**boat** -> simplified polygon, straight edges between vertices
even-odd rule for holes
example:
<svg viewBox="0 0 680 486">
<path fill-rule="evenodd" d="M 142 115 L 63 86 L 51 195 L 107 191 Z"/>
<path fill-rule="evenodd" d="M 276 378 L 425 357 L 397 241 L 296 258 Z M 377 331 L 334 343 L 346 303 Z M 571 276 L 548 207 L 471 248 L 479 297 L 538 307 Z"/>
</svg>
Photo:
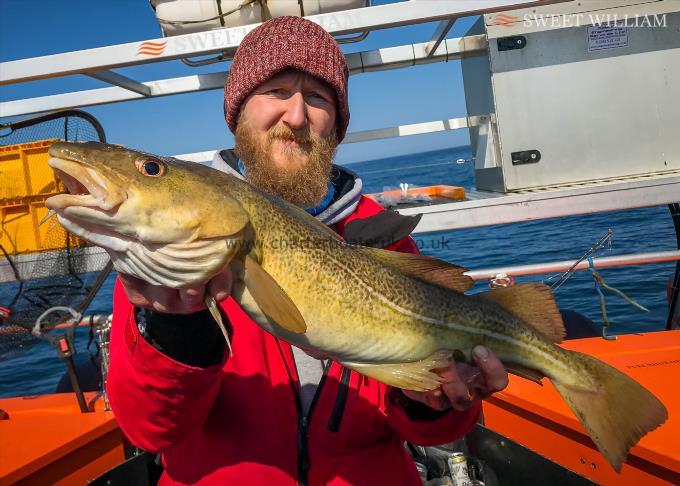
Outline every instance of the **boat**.
<svg viewBox="0 0 680 486">
<path fill-rule="evenodd" d="M 356 131 L 348 135 L 345 144 L 464 129 L 470 132 L 477 187 L 462 193 L 434 187 L 417 191 L 440 200 L 411 201 L 398 212 L 423 215 L 414 232 L 421 234 L 649 206 L 675 205 L 680 188 L 680 154 L 674 133 L 680 125 L 677 109 L 680 99 L 676 81 L 680 67 L 677 38 L 680 10 L 672 0 L 641 3 L 637 0 L 542 1 L 538 0 L 440 0 L 433 2 L 415 0 L 307 15 L 334 35 L 360 42 L 373 32 L 436 21 L 436 28 L 428 41 L 348 53 L 347 58 L 352 75 L 457 60 L 462 61 L 467 117 Z M 680 419 L 680 393 L 671 386 L 680 364 L 680 332 L 677 328 L 679 271 L 670 296 L 671 310 L 666 331 L 611 336 L 607 335 L 568 340 L 562 346 L 591 354 L 633 376 L 660 398 L 671 413 L 668 421 L 634 446 L 619 475 L 609 467 L 549 382 L 540 387 L 514 375 L 508 388 L 484 402 L 482 422 L 461 442 L 427 450 L 412 449 L 427 482 L 447 472 L 441 461 L 457 451 L 466 454 L 470 479 L 479 484 L 592 484 L 633 485 L 680 484 Z M 228 61 L 244 35 L 258 25 L 251 23 L 172 30 L 166 21 L 164 37 L 0 63 L 0 87 L 82 73 L 106 86 L 0 102 L 1 135 L 40 123 L 92 117 L 78 108 L 223 88 L 226 72 L 206 72 L 202 66 Z M 152 485 L 159 471 L 155 459 L 131 446 L 122 435 L 102 391 L 80 391 L 77 373 L 69 369 L 74 393 L 0 398 L 0 484 L 118 484 L 131 481 Z M 680 250 L 599 258 L 589 254 L 575 260 L 470 271 L 471 278 L 499 286 L 510 285 L 515 277 L 558 271 L 567 277 L 577 271 L 651 262 L 680 260 Z M 141 82 L 113 70 L 178 60 L 197 70 L 192 75 Z M 33 263 L 42 258 L 63 261 L 63 254 L 53 248 L 35 248 L 35 252 L 0 257 L 0 282 L 16 279 L 13 261 Z M 93 247 L 69 248 L 68 262 L 77 261 L 82 272 L 107 271 L 105 254 Z M 71 331 L 88 323 L 82 314 L 63 312 L 53 325 Z M 97 320 L 105 381 L 107 316 Z M 211 160 L 214 149 L 176 155 L 183 159 L 205 163 Z M 475 18 L 462 38 L 448 36 L 456 21 Z M 70 352 L 68 338 L 53 340 L 68 367 Z M 182 3 L 152 1 L 161 20 L 162 4 L 172 9 Z M 50 272 L 56 277 L 70 270 L 56 264 Z M 106 139 L 95 127 L 89 137 Z M 606 113 L 592 109 L 606 103 Z"/>
<path fill-rule="evenodd" d="M 218 0 L 151 0 L 151 5 L 164 35 L 170 36 L 216 29 L 223 27 L 234 27 L 261 23 L 268 18 L 272 18 L 289 15 L 298 16 L 310 16 L 370 6 L 370 0 L 304 0 L 293 2 L 282 0 L 253 1 L 231 0 L 226 1 Z"/>
</svg>

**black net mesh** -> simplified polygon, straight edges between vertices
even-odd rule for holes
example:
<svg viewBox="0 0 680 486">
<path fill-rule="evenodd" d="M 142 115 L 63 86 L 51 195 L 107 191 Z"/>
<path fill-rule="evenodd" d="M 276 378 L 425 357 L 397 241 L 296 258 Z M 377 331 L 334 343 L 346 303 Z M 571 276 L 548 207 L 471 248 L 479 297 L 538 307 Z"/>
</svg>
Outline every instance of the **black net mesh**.
<svg viewBox="0 0 680 486">
<path fill-rule="evenodd" d="M 49 114 L 0 126 L 0 358 L 30 346 L 36 341 L 31 332 L 40 316 L 50 309 L 61 307 L 72 309 L 78 313 L 84 313 L 106 275 L 110 270 L 109 257 L 104 251 L 86 244 L 63 229 L 54 217 L 38 227 L 38 222 L 48 214 L 43 201 L 55 193 L 63 192 L 63 188 L 47 164 L 47 149 L 54 140 L 105 142 L 105 135 L 101 126 L 93 116 L 78 110 L 69 110 Z M 41 320 L 40 331 L 47 331 L 72 319 L 72 313 L 67 310 L 56 310 L 45 315 Z"/>
<path fill-rule="evenodd" d="M 0 125 L 0 146 L 15 145 L 49 139 L 58 139 L 70 141 L 106 141 L 104 130 L 97 120 L 91 114 L 78 110 L 63 110 L 23 120 Z"/>
</svg>

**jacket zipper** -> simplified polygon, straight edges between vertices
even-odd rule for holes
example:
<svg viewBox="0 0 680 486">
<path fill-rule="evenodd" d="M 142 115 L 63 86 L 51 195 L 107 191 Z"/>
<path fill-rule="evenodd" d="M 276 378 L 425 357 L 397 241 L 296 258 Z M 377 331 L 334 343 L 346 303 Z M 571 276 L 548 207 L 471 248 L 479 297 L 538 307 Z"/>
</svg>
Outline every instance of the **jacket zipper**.
<svg viewBox="0 0 680 486">
<path fill-rule="evenodd" d="M 276 339 L 277 345 L 284 363 L 292 389 L 297 412 L 298 424 L 297 444 L 298 452 L 298 484 L 304 486 L 308 486 L 308 479 L 310 464 L 308 443 L 309 437 L 309 425 L 311 422 L 311 416 L 320 395 L 331 365 L 329 360 L 328 365 L 323 367 L 323 373 L 314 395 L 307 416 L 304 415 L 299 391 L 299 378 L 295 380 L 284 354 L 279 340 Z M 297 364 L 295 371 L 297 377 Z"/>
<path fill-rule="evenodd" d="M 308 477 L 310 465 L 308 442 L 309 438 L 309 427 L 311 423 L 311 417 L 326 380 L 332 362 L 328 361 L 328 364 L 323 366 L 323 371 L 321 379 L 317 387 L 308 411 L 306 417 L 300 412 L 300 424 L 298 434 L 301 439 L 301 447 L 299 450 L 299 464 L 300 484 L 308 485 Z"/>
</svg>

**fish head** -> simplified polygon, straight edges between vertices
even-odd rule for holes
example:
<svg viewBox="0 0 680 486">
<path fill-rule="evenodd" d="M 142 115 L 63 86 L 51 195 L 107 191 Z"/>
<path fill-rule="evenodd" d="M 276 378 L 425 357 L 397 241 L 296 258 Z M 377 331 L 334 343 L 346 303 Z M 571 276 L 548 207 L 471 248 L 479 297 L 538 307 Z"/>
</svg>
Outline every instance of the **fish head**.
<svg viewBox="0 0 680 486">
<path fill-rule="evenodd" d="M 57 142 L 49 148 L 49 164 L 68 189 L 68 194 L 59 194 L 48 199 L 45 205 L 56 213 L 61 224 L 69 231 L 107 250 L 120 261 L 133 250 L 145 258 L 170 247 L 173 251 L 186 250 L 186 259 L 210 242 L 227 240 L 242 231 L 248 224 L 248 215 L 216 176 L 219 172 L 195 163 L 150 154 L 118 146 L 92 142 L 79 143 Z"/>
</svg>

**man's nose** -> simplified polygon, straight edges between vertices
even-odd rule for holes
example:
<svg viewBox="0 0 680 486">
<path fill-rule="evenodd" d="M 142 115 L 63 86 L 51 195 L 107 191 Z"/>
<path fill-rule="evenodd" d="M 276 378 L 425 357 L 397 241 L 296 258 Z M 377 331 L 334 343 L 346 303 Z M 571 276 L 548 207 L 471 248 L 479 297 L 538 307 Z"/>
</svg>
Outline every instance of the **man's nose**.
<svg viewBox="0 0 680 486">
<path fill-rule="evenodd" d="M 307 107 L 303 96 L 301 92 L 296 92 L 286 100 L 286 106 L 281 121 L 291 128 L 295 130 L 303 128 L 307 125 Z"/>
</svg>

